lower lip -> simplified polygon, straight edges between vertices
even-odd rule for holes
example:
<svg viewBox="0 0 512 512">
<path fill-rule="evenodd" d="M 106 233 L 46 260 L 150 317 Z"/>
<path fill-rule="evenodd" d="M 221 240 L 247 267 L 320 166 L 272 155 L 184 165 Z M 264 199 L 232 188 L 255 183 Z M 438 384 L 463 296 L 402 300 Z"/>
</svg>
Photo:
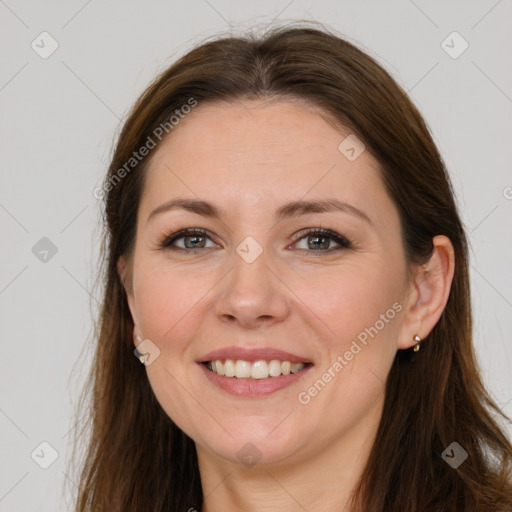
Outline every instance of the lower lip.
<svg viewBox="0 0 512 512">
<path fill-rule="evenodd" d="M 281 375 L 277 377 L 269 377 L 265 379 L 239 379 L 232 377 L 227 377 L 219 375 L 211 371 L 204 364 L 198 363 L 202 370 L 211 383 L 230 394 L 235 396 L 244 397 L 253 397 L 266 396 L 285 388 L 296 382 L 304 376 L 314 365 L 309 365 L 302 370 L 294 374 L 285 375 Z"/>
</svg>

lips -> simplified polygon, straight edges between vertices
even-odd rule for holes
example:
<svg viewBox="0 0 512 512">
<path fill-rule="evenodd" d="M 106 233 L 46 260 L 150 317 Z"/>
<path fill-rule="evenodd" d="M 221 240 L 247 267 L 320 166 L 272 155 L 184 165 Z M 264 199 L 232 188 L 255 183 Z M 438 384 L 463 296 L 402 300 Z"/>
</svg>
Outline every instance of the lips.
<svg viewBox="0 0 512 512">
<path fill-rule="evenodd" d="M 216 386 L 233 395 L 251 397 L 267 395 L 284 388 L 290 385 L 302 377 L 313 365 L 306 357 L 276 349 L 267 348 L 251 349 L 239 347 L 227 347 L 209 353 L 197 361 L 208 380 Z"/>
</svg>

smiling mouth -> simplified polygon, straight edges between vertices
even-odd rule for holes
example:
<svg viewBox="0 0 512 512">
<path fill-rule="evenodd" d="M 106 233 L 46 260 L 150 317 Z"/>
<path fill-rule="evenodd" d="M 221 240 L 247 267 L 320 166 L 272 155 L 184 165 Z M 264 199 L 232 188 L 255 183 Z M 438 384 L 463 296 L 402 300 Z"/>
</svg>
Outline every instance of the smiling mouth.
<svg viewBox="0 0 512 512">
<path fill-rule="evenodd" d="M 283 361 L 275 359 L 269 360 L 259 360 L 252 362 L 239 359 L 227 359 L 225 360 L 219 360 L 207 361 L 203 363 L 210 371 L 218 375 L 230 378 L 239 379 L 250 379 L 259 380 L 299 373 L 312 364 L 307 362 L 301 363 L 292 363 L 289 361 Z"/>
</svg>

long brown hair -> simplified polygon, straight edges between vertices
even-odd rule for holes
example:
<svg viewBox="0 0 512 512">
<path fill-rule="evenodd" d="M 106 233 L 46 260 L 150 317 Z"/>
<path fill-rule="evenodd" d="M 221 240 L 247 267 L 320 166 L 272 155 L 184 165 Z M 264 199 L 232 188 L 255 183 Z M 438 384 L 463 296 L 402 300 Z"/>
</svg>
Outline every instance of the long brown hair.
<svg viewBox="0 0 512 512">
<path fill-rule="evenodd" d="M 500 422 L 506 418 L 484 388 L 473 350 L 467 242 L 445 166 L 422 117 L 401 88 L 374 59 L 330 30 L 304 25 L 269 30 L 264 36 L 218 37 L 197 46 L 161 74 L 138 99 L 120 133 L 105 182 L 104 219 L 106 226 L 103 248 L 103 298 L 97 331 L 94 364 L 79 404 L 79 412 L 90 411 L 90 430 L 80 473 L 76 512 L 167 512 L 201 508 L 203 498 L 194 442 L 172 422 L 155 398 L 143 367 L 134 355 L 133 324 L 116 264 L 122 254 L 128 258 L 134 249 L 137 214 L 148 157 L 120 176 L 119 171 L 158 128 L 192 98 L 199 103 L 253 98 L 302 98 L 357 135 L 380 164 L 381 174 L 388 191 L 399 210 L 405 251 L 409 265 L 425 263 L 431 254 L 434 235 L 447 235 L 455 249 L 455 275 L 444 313 L 416 355 L 410 350 L 398 351 L 386 383 L 384 410 L 374 446 L 353 498 L 354 509 L 369 512 L 473 512 L 477 511 L 510 512 L 512 508 L 512 447 Z M 442 458 L 443 451 L 455 441 L 468 453 L 468 458 L 455 469 Z M 76 445 L 85 440 L 86 425 L 76 431 Z"/>
</svg>

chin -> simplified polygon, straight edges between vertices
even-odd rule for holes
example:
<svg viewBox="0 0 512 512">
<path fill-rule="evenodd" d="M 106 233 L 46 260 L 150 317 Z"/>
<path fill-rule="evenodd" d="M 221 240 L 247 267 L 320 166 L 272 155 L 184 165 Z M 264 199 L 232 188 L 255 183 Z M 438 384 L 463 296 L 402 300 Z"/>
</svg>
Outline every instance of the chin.
<svg viewBox="0 0 512 512">
<path fill-rule="evenodd" d="M 248 422 L 235 425 L 231 424 L 230 433 L 232 437 L 225 431 L 223 437 L 209 438 L 203 437 L 195 443 L 202 445 L 209 451 L 231 463 L 251 468 L 255 465 L 278 465 L 287 461 L 292 462 L 304 447 L 304 439 L 308 438 L 304 431 L 299 431 L 298 425 L 291 423 L 286 430 L 282 425 L 269 427 L 269 421 L 267 420 L 257 426 Z"/>
</svg>

